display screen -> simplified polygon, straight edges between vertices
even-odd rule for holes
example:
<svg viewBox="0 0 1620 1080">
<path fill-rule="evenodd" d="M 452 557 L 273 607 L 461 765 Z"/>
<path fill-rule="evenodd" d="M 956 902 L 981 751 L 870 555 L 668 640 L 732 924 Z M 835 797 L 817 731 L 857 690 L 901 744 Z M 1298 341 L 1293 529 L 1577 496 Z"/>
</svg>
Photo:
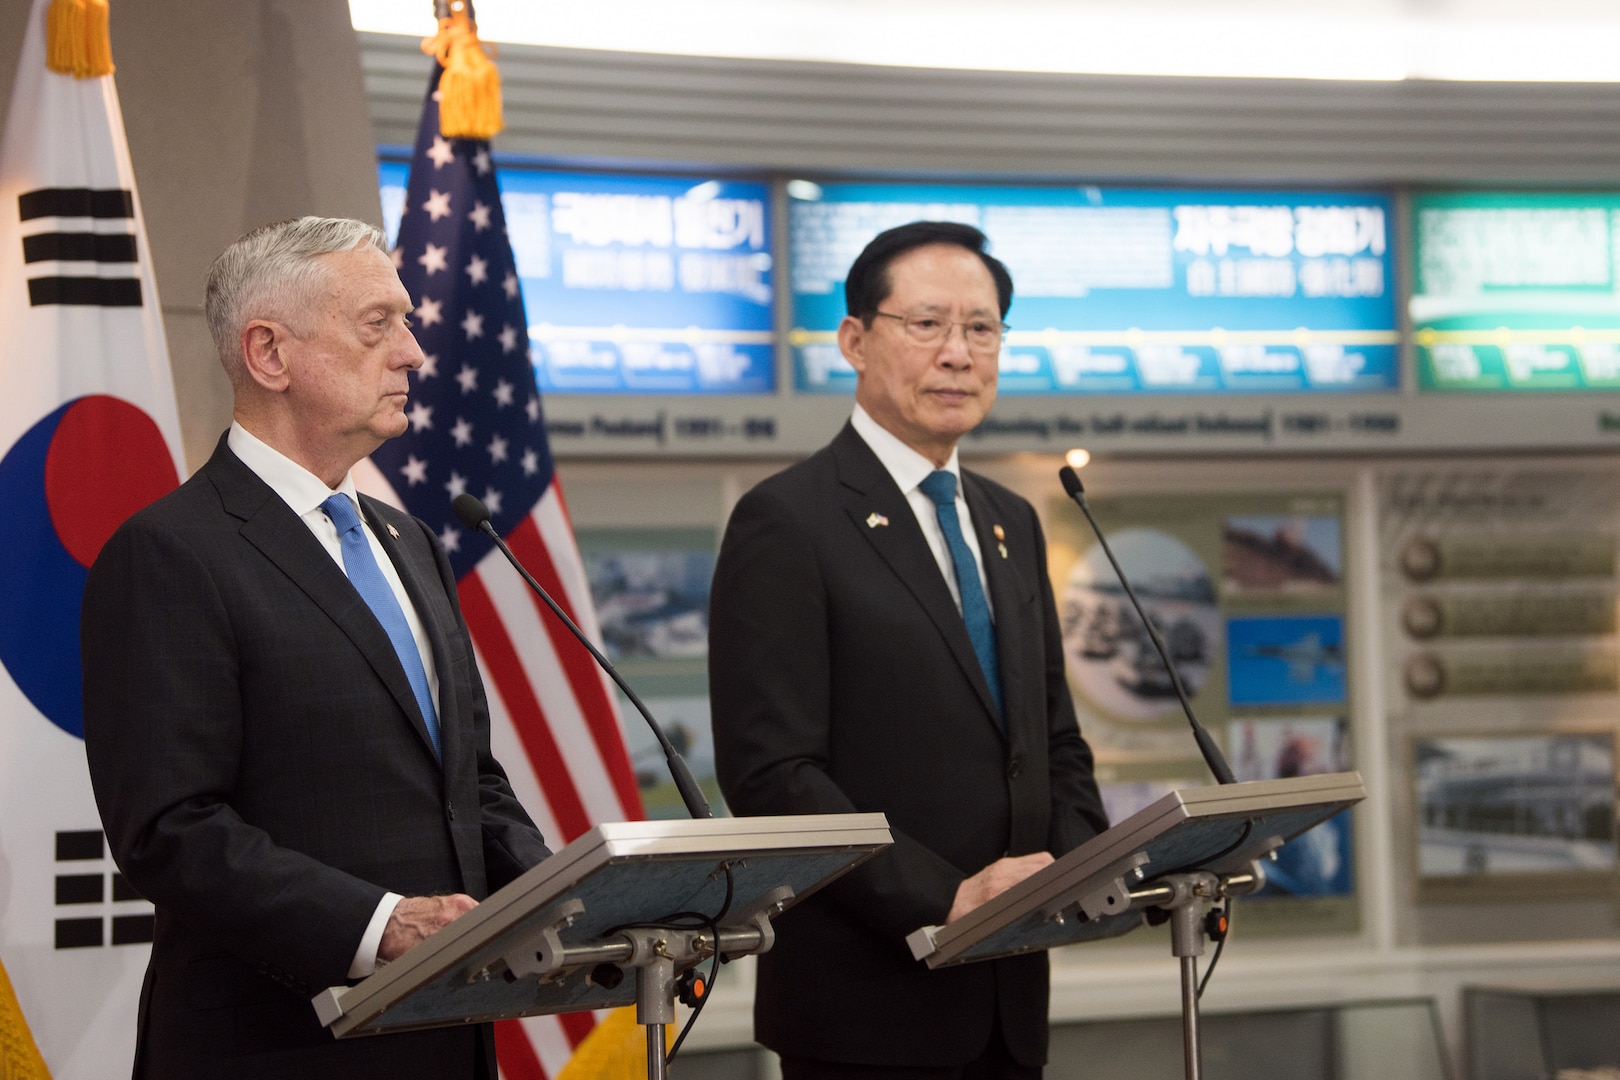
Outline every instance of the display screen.
<svg viewBox="0 0 1620 1080">
<path fill-rule="evenodd" d="M 1421 389 L 1502 391 L 1614 389 L 1620 386 L 1620 286 L 1615 273 L 1620 194 L 1482 193 L 1418 194 L 1413 199 L 1415 276 L 1410 308 Z"/>
<path fill-rule="evenodd" d="M 1116 188 L 835 184 L 789 183 L 793 357 L 796 389 L 808 393 L 850 391 L 856 377 L 836 346 L 835 331 L 845 312 L 843 274 L 866 243 L 884 228 L 922 219 L 963 221 L 982 228 L 1013 276 L 1015 291 L 1000 367 L 1001 394 L 1212 393 L 1391 390 L 1399 387 L 1398 338 L 1390 242 L 1391 199 L 1379 194 L 1120 189 Z"/>
<path fill-rule="evenodd" d="M 706 178 L 574 173 L 498 166 L 497 176 L 524 299 L 534 366 L 541 391 L 604 394 L 766 394 L 774 392 L 773 264 L 768 185 Z M 391 241 L 396 232 L 408 173 L 406 162 L 384 161 L 379 166 L 385 221 Z"/>
</svg>

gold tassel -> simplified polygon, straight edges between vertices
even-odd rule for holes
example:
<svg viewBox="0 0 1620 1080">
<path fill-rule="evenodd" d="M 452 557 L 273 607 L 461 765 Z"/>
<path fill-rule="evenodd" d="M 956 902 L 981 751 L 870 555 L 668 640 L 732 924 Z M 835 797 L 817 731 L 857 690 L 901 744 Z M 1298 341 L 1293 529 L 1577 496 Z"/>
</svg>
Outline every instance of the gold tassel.
<svg viewBox="0 0 1620 1080">
<path fill-rule="evenodd" d="M 53 72 L 72 75 L 77 78 L 91 78 L 112 74 L 115 69 L 111 55 L 108 0 L 52 0 L 47 16 L 47 67 Z"/>
<path fill-rule="evenodd" d="M 450 16 L 439 20 L 437 35 L 422 42 L 422 51 L 435 57 L 444 69 L 439 82 L 440 133 L 447 138 L 488 140 L 504 128 L 499 70 L 490 57 L 488 48 L 480 42 L 463 0 L 452 0 Z"/>
</svg>

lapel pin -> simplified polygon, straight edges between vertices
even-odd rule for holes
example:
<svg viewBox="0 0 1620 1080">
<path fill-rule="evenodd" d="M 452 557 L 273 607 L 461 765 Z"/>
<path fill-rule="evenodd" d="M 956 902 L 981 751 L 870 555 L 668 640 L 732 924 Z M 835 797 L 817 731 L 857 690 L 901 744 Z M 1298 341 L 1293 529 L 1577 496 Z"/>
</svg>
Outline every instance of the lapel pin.
<svg viewBox="0 0 1620 1080">
<path fill-rule="evenodd" d="M 994 535 L 998 541 L 1005 541 L 1005 532 L 1003 528 L 1000 524 L 994 524 L 992 530 Z"/>
<path fill-rule="evenodd" d="M 865 523 L 870 528 L 875 528 L 881 526 L 886 526 L 890 523 L 887 517 L 873 511 L 866 519 Z"/>
<path fill-rule="evenodd" d="M 1004 543 L 998 543 L 998 552 L 1004 560 L 1008 558 L 1008 549 Z"/>
<path fill-rule="evenodd" d="M 396 528 L 391 523 L 387 523 L 386 528 L 391 537 L 396 540 L 400 539 L 400 534 Z"/>
</svg>

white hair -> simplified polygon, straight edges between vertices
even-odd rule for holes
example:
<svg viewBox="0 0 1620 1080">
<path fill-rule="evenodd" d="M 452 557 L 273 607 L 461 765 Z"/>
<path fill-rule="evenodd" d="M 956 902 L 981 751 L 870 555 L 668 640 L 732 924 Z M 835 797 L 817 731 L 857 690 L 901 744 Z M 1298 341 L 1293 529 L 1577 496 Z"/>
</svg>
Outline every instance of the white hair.
<svg viewBox="0 0 1620 1080">
<path fill-rule="evenodd" d="M 383 231 L 368 223 L 351 219 L 308 216 L 257 227 L 230 245 L 211 265 L 205 285 L 204 313 L 221 361 L 234 386 L 247 376 L 241 354 L 241 329 L 254 318 L 271 318 L 288 325 L 300 337 L 307 331 L 309 300 L 325 279 L 326 269 L 318 260 L 322 256 L 371 246 L 386 254 L 388 250 Z"/>
</svg>

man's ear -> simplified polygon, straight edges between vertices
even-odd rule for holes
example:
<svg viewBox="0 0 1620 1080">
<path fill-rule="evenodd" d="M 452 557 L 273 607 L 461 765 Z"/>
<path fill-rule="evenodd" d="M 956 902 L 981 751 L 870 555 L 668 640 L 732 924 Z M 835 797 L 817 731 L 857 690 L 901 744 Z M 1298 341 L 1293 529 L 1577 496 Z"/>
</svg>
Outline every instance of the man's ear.
<svg viewBox="0 0 1620 1080">
<path fill-rule="evenodd" d="M 846 316 L 840 323 L 837 334 L 838 344 L 841 352 L 858 374 L 863 373 L 866 365 L 864 351 L 869 330 L 860 319 L 853 316 Z"/>
<path fill-rule="evenodd" d="M 272 392 L 284 392 L 290 381 L 290 373 L 284 352 L 291 337 L 287 327 L 269 320 L 251 320 L 244 326 L 241 336 L 241 347 L 245 368 L 250 378 L 261 387 Z"/>
</svg>

